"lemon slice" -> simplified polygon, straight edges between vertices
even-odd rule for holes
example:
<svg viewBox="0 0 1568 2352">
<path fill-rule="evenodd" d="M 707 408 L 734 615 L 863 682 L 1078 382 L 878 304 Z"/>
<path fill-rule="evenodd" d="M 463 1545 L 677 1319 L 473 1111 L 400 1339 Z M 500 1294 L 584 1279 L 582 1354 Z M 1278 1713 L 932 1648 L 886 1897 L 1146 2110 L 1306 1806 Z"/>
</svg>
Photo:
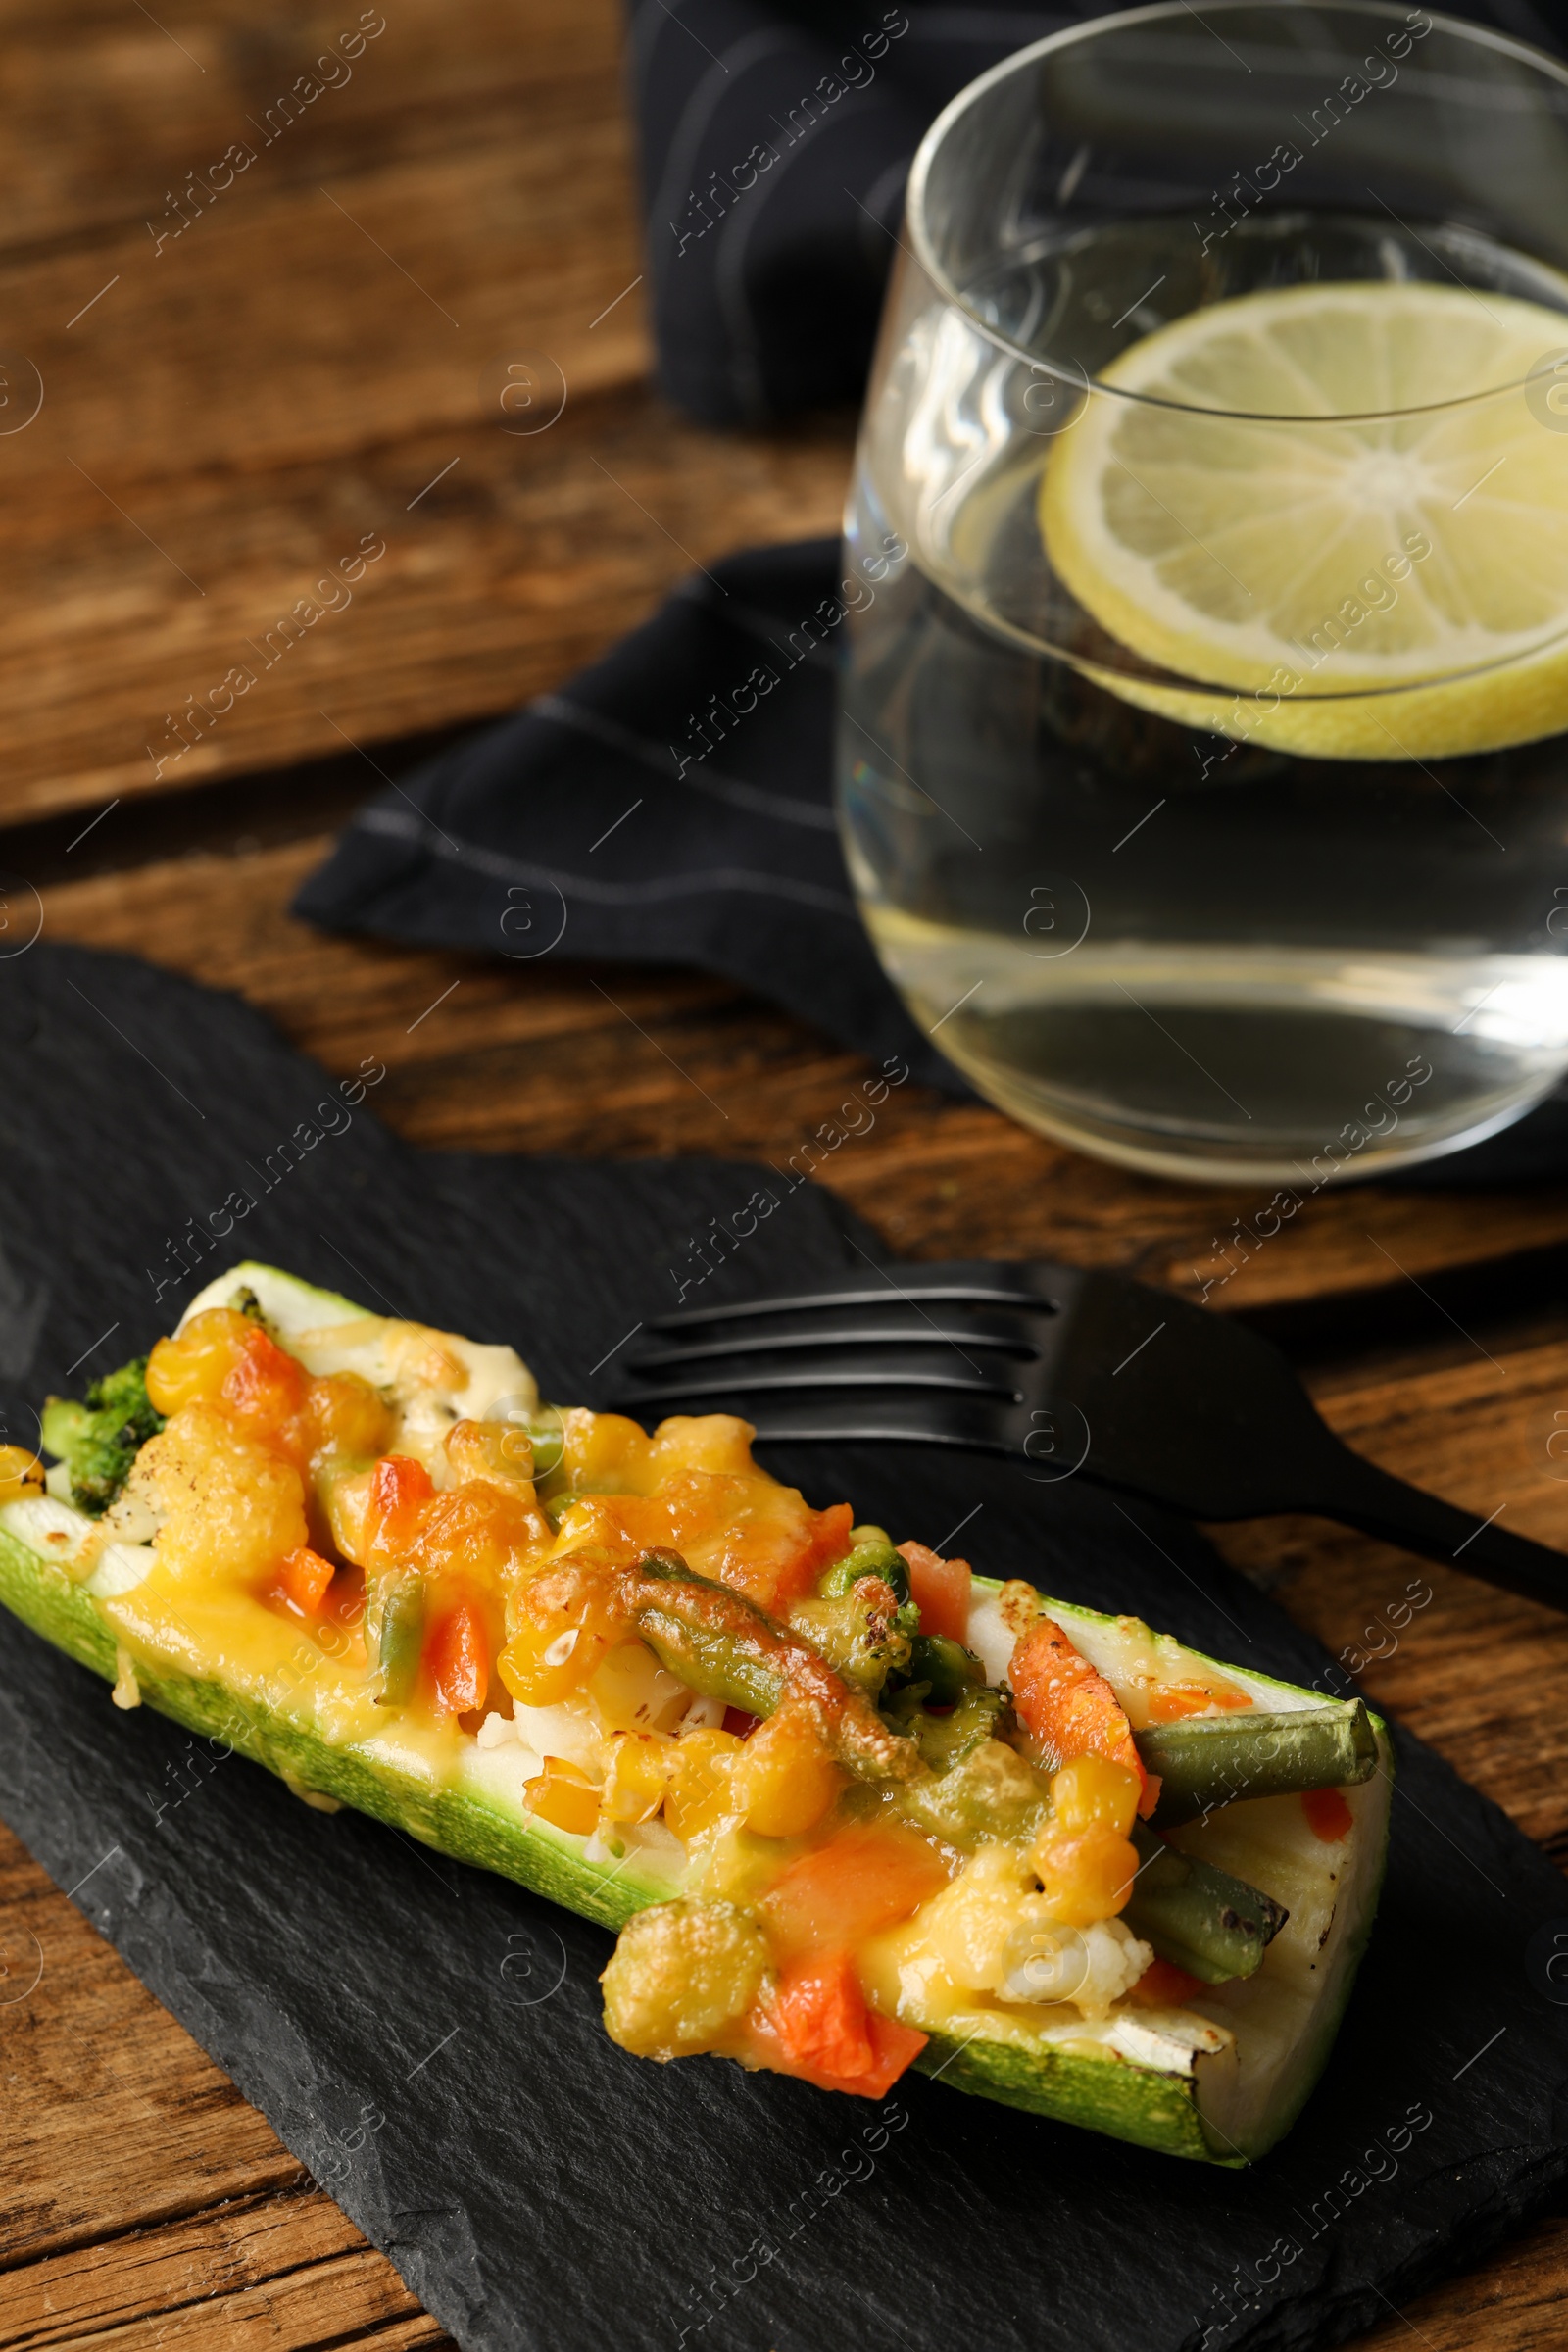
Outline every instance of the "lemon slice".
<svg viewBox="0 0 1568 2352">
<path fill-rule="evenodd" d="M 1104 369 L 1100 382 L 1138 400 L 1093 391 L 1076 425 L 1055 443 L 1040 487 L 1041 523 L 1051 564 L 1095 620 L 1147 662 L 1228 695 L 1197 692 L 1084 663 L 1121 698 L 1184 722 L 1311 757 L 1402 760 L 1474 752 L 1536 739 L 1568 727 L 1568 415 L 1556 415 L 1543 368 L 1568 351 L 1568 316 L 1520 298 L 1409 281 L 1300 285 L 1227 300 L 1190 314 L 1135 343 Z"/>
</svg>

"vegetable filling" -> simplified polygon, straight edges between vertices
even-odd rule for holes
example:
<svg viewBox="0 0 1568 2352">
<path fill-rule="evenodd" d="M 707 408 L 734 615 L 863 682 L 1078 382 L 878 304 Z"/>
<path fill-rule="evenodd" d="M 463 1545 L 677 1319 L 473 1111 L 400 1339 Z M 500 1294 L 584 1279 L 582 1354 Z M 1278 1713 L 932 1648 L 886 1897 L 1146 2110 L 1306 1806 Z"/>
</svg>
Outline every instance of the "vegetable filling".
<svg viewBox="0 0 1568 2352">
<path fill-rule="evenodd" d="M 651 1435 L 620 1417 L 544 1407 L 514 1352 L 342 1307 L 342 1320 L 300 1323 L 301 1285 L 225 1280 L 205 1292 L 172 1337 L 43 1419 L 50 1473 L 16 1447 L 0 1452 L 0 1525 L 88 1592 L 135 1675 L 205 1674 L 347 1750 L 479 1795 L 562 1850 L 640 1889 L 603 1979 L 605 2025 L 621 2047 L 659 2062 L 708 2051 L 871 2098 L 929 2052 L 975 2036 L 1193 2082 L 1200 2061 L 1232 2059 L 1305 1884 L 1321 1953 L 1335 1928 L 1335 1884 L 1358 1838 L 1358 1803 L 1381 1752 L 1367 1712 L 1221 1669 L 1132 1619 L 1094 1618 L 854 1519 L 848 1503 L 815 1510 L 753 1462 L 748 1425 L 724 1415 L 671 1418 Z M 1279 1996 L 1317 1963 L 1284 1936 Z M 1236 1864 L 1254 1850 L 1265 1863 L 1255 1885 Z"/>
</svg>

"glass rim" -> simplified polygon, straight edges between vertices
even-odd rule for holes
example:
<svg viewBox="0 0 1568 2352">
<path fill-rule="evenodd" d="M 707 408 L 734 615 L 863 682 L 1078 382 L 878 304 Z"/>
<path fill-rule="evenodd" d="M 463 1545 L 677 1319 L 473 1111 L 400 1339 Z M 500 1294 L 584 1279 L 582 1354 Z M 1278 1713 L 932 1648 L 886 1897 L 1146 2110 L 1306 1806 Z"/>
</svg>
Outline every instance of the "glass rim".
<svg viewBox="0 0 1568 2352">
<path fill-rule="evenodd" d="M 987 341 L 1033 372 L 1086 397 L 1095 393 L 1138 406 L 1237 422 L 1331 428 L 1456 412 L 1520 390 L 1557 370 L 1568 358 L 1568 309 L 1563 312 L 1564 350 L 1544 356 L 1520 377 L 1444 400 L 1400 409 L 1324 414 L 1212 408 L 1120 386 L 1029 351 L 984 318 L 936 258 L 927 219 L 928 181 L 939 151 L 964 115 L 991 91 L 1049 54 L 1141 24 L 1193 19 L 1189 0 L 1151 0 L 1149 5 L 1121 10 L 1064 27 L 1009 54 L 965 85 L 935 118 L 920 141 L 906 182 L 905 220 L 912 244 L 911 256 L 940 295 Z M 1557 85 L 1568 99 L 1568 64 L 1511 35 L 1424 6 L 1413 11 L 1400 0 L 1325 0 L 1335 13 L 1404 24 L 1412 14 L 1426 15 L 1431 28 L 1460 35 L 1479 46 L 1504 54 Z M 1204 17 L 1309 11 L 1313 0 L 1205 0 Z M 1324 283 L 1388 283 L 1416 281 L 1348 280 Z"/>
</svg>

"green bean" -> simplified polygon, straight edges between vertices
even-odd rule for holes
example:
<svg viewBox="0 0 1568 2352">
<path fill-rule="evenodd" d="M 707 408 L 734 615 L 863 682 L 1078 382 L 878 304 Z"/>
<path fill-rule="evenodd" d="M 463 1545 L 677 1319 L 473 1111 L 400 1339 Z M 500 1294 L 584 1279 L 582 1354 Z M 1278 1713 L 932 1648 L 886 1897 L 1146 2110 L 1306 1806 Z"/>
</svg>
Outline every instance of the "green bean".
<svg viewBox="0 0 1568 2352">
<path fill-rule="evenodd" d="M 650 1603 L 637 1612 L 639 1630 L 665 1668 L 697 1693 L 762 1718 L 771 1715 L 783 1700 L 786 1686 L 784 1676 L 767 1662 L 744 1654 L 727 1634 L 688 1622 L 675 1607 Z"/>
<path fill-rule="evenodd" d="M 994 1735 L 1006 1703 L 1000 1689 L 973 1686 L 965 1690 L 948 1712 L 933 1716 L 918 1706 L 904 1711 L 895 1703 L 890 1716 L 899 1729 L 910 1732 L 927 1763 L 939 1776 L 964 1761 Z"/>
<path fill-rule="evenodd" d="M 985 1678 L 981 1662 L 955 1641 L 943 1636 L 917 1635 L 911 1639 L 909 1661 L 903 1671 L 909 1682 L 927 1684 L 927 1704 L 940 1708 L 956 1705 L 966 1692 L 983 1685 Z"/>
<path fill-rule="evenodd" d="M 864 1693 L 848 1682 L 813 1646 L 778 1625 L 745 1595 L 690 1570 L 677 1553 L 651 1550 L 623 1580 L 623 1598 L 633 1622 L 668 1670 L 695 1690 L 759 1715 L 771 1715 L 789 1694 L 814 1708 L 833 1755 L 858 1778 L 882 1782 L 907 1782 L 926 1770 L 914 1741 L 893 1733 Z"/>
<path fill-rule="evenodd" d="M 386 1705 L 403 1704 L 412 1693 L 419 1666 L 424 1632 L 425 1600 L 423 1579 L 416 1575 L 403 1577 L 389 1592 L 382 1606 L 378 1647 L 380 1682 L 377 1703 Z"/>
<path fill-rule="evenodd" d="M 1162 1787 L 1153 1822 L 1159 1828 L 1181 1824 L 1237 1800 L 1359 1784 L 1371 1777 L 1377 1762 L 1376 1739 L 1364 1703 L 1359 1700 L 1308 1710 L 1265 1714 L 1251 1710 L 1152 1726 L 1133 1737 L 1146 1770 L 1160 1777 Z"/>
<path fill-rule="evenodd" d="M 907 1567 L 883 1530 L 868 1525 L 851 1530 L 851 1550 L 825 1573 L 817 1589 L 823 1597 L 845 1595 L 858 1580 L 869 1576 L 879 1577 L 891 1587 L 901 1605 L 911 1598 Z"/>
<path fill-rule="evenodd" d="M 1152 1945 L 1157 1954 L 1202 1982 L 1216 1984 L 1255 1973 L 1267 1946 L 1290 1915 L 1282 1906 L 1242 1880 L 1173 1849 L 1140 1822 L 1131 1834 L 1141 1863 L 1131 1896 L 1122 1916 L 1131 1932 Z"/>
</svg>

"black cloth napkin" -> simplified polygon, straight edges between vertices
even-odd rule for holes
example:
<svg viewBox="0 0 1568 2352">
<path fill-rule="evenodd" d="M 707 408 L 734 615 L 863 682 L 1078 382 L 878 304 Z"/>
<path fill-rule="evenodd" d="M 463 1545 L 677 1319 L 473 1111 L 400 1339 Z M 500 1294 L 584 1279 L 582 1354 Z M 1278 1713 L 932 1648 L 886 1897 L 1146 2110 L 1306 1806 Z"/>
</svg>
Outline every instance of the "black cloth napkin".
<svg viewBox="0 0 1568 2352">
<path fill-rule="evenodd" d="M 703 966 L 749 986 L 861 1054 L 903 1059 L 918 1079 L 963 1095 L 967 1085 L 914 1025 L 879 966 L 851 897 L 830 800 L 836 644 L 848 599 L 864 600 L 865 582 L 846 581 L 838 541 L 822 539 L 741 553 L 693 577 L 600 662 L 514 715 L 451 748 L 365 807 L 295 901 L 295 911 L 325 926 L 503 955 L 523 963 L 545 956 Z"/>
<path fill-rule="evenodd" d="M 324 926 L 506 956 L 522 963 L 547 956 L 702 966 L 743 984 L 850 1047 L 953 1096 L 973 1098 L 964 1079 L 913 1023 L 878 963 L 853 903 L 832 810 L 835 645 L 848 607 L 862 603 L 870 583 L 846 573 L 840 542 L 824 538 L 740 553 L 694 576 L 601 662 L 514 715 L 452 747 L 364 808 L 296 899 L 294 911 Z M 1568 1166 L 1568 1094 L 1552 1098 L 1500 1136 L 1393 1178 L 1400 1185 L 1472 1186 L 1560 1180 Z"/>
<path fill-rule="evenodd" d="M 631 33 L 630 89 L 640 139 L 650 292 L 662 388 L 676 403 L 710 424 L 765 423 L 807 407 L 858 399 L 871 352 L 880 298 L 901 221 L 906 176 L 922 135 L 943 106 L 972 79 L 1017 48 L 1111 10 L 1091 0 L 1043 10 L 987 0 L 627 0 Z M 1565 47 L 1564 0 L 1471 0 L 1446 10 L 1550 50 Z"/>
<path fill-rule="evenodd" d="M 1398 1732 L 1393 1848 L 1378 1925 L 1329 2070 L 1288 2139 L 1245 2175 L 1168 2160 L 906 2078 L 886 2102 L 857 2102 L 707 2059 L 662 2068 L 626 2058 L 602 2034 L 597 1984 L 610 1937 L 503 1880 L 459 1866 L 356 1814 L 310 1811 L 265 1772 L 151 1713 L 116 1711 L 105 1686 L 0 1613 L 0 1811 L 64 1889 L 237 2083 L 467 2352 L 816 2351 L 843 2342 L 882 2352 L 1312 2352 L 1373 2323 L 1543 2210 L 1568 2178 L 1568 2012 L 1549 1969 L 1568 1927 L 1561 1878 L 1506 1819 L 1420 1742 Z M 717 1161 L 596 1165 L 414 1152 L 375 1121 L 377 1061 L 323 1072 L 241 1004 L 122 957 L 40 944 L 12 968 L 0 1023 L 0 1407 L 6 1437 L 28 1437 L 34 1403 L 147 1347 L 202 1282 L 249 1252 L 381 1307 L 518 1346 L 555 1396 L 587 1399 L 633 1324 L 662 1304 L 695 1233 L 745 1200 L 760 1172 Z M 975 1563 L 1095 1607 L 1135 1610 L 1207 1649 L 1298 1681 L 1323 1676 L 1328 1656 L 1184 1524 L 1071 1482 L 1041 1487 L 1019 1466 L 912 1447 L 812 1446 L 768 1454 L 781 1475 L 941 1544 L 960 1524 Z M 875 1245 L 825 1195 L 804 1185 L 714 1276 L 715 1298 L 862 1270 Z M 25 2033 L 26 1970 L 14 1950 L 0 1999 L 9 2034 Z"/>
</svg>

